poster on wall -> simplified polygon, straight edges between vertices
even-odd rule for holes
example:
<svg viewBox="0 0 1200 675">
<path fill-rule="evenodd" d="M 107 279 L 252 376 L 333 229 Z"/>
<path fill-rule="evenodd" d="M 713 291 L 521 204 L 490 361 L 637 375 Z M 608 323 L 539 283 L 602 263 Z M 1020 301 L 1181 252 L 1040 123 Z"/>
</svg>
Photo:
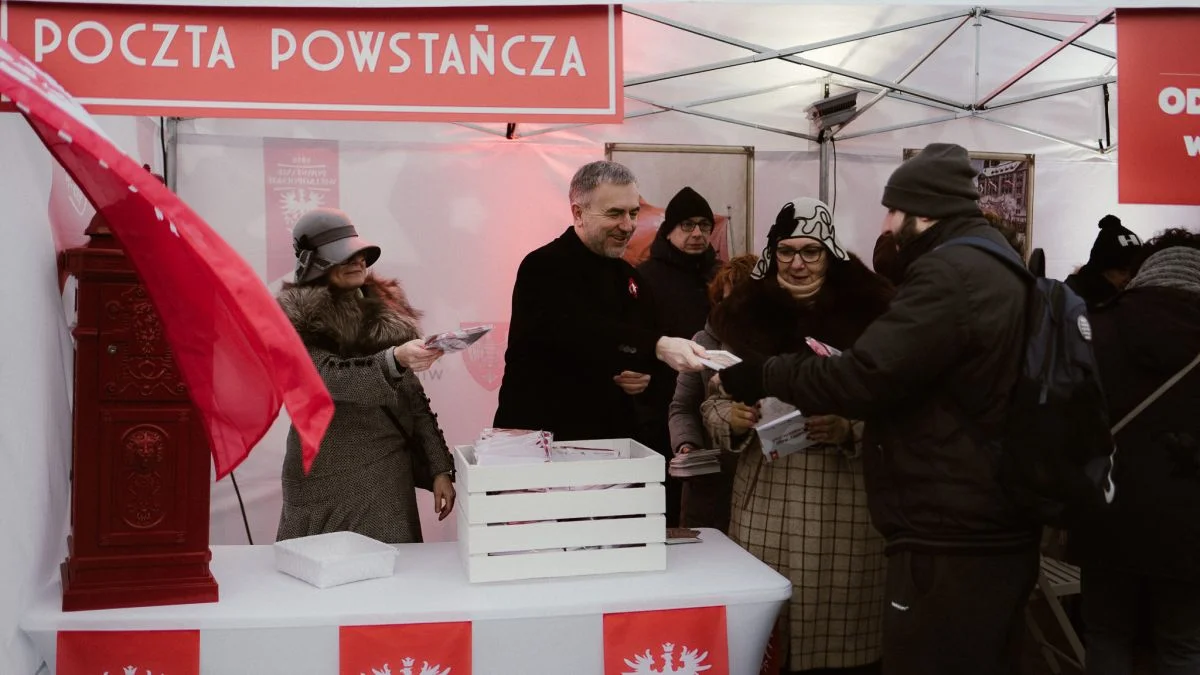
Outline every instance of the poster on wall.
<svg viewBox="0 0 1200 675">
<path fill-rule="evenodd" d="M 1118 74 L 1118 127 L 1120 146 L 1118 158 L 1119 202 L 1126 203 L 1200 205 L 1200 50 L 1196 49 L 1195 35 L 1200 28 L 1200 13 L 1193 9 L 1163 10 L 1122 10 L 1117 11 L 1117 48 L 1121 59 Z"/>
<path fill-rule="evenodd" d="M 1020 154 L 969 152 L 972 164 L 979 173 L 975 181 L 980 194 L 980 205 L 984 212 L 995 215 L 1016 231 L 1014 236 L 1023 257 L 1027 259 L 1031 248 L 1034 187 L 1034 170 L 1035 156 L 1031 154 Z M 908 148 L 903 151 L 903 157 L 906 161 L 921 150 Z"/>
<path fill-rule="evenodd" d="M 684 187 L 691 187 L 707 201 L 714 214 L 714 229 L 710 241 L 722 261 L 747 252 L 752 241 L 752 224 L 748 215 L 752 213 L 754 148 L 743 146 L 716 146 L 624 144 L 606 143 L 606 158 L 629 167 L 637 178 L 641 199 L 641 209 L 635 234 L 624 257 L 635 266 L 649 257 L 651 244 L 665 215 L 665 210 L 672 197 Z"/>
<path fill-rule="evenodd" d="M 315 208 L 339 208 L 339 145 L 337 141 L 313 139 L 263 138 L 263 155 L 264 191 L 266 203 L 266 256 L 267 282 L 273 288 L 281 281 L 292 281 L 296 257 L 292 242 L 292 229 L 302 215 Z"/>
</svg>

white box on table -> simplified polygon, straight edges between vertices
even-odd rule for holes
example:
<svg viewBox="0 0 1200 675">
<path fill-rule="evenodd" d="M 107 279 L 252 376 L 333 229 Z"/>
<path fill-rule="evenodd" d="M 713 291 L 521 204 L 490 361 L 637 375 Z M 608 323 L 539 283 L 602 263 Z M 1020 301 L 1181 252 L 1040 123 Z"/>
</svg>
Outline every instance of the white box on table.
<svg viewBox="0 0 1200 675">
<path fill-rule="evenodd" d="M 482 466 L 476 463 L 473 445 L 454 447 L 456 478 L 459 551 L 471 583 L 626 572 L 666 570 L 664 457 L 630 438 L 562 442 L 553 445 L 614 450 L 619 458 L 575 461 Z M 608 489 L 578 489 L 599 485 L 614 485 Z"/>
<path fill-rule="evenodd" d="M 392 576 L 398 552 L 393 546 L 353 532 L 334 532 L 279 541 L 274 544 L 276 566 L 278 570 L 305 581 L 319 588 L 325 588 L 362 580 Z"/>
</svg>

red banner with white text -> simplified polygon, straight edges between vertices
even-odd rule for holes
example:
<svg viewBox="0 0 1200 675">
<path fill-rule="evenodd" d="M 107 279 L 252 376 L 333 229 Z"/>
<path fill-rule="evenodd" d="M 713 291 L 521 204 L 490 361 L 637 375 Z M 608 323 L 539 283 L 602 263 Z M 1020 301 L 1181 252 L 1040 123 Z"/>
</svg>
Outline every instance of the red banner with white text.
<svg viewBox="0 0 1200 675">
<path fill-rule="evenodd" d="M 619 122 L 622 118 L 620 9 L 613 5 L 513 7 L 342 8 L 278 8 L 78 4 L 0 0 L 0 35 L 69 90 L 93 113 L 224 117 L 525 122 Z"/>
<path fill-rule="evenodd" d="M 1125 203 L 1200 205 L 1200 50 L 1196 45 L 1196 37 L 1200 32 L 1200 9 L 1166 10 L 1117 10 L 1118 55 L 1119 201 Z"/>
</svg>

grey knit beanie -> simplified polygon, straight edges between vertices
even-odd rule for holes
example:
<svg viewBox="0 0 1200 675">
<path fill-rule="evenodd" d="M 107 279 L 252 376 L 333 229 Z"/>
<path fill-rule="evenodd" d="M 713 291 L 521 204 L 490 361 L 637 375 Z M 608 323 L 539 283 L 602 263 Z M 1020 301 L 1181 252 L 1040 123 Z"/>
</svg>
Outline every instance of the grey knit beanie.
<svg viewBox="0 0 1200 675">
<path fill-rule="evenodd" d="M 1167 287 L 1180 289 L 1200 294 L 1200 249 L 1183 246 L 1174 246 L 1157 252 L 1147 258 L 1127 288 L 1152 287 Z"/>
<path fill-rule="evenodd" d="M 884 190 L 882 204 L 888 208 L 900 211 L 908 215 L 935 219 L 982 214 L 978 202 L 980 196 L 974 181 L 978 173 L 971 163 L 968 151 L 960 146 L 952 144 L 935 143 L 927 146 L 919 153 L 903 163 L 890 177 Z"/>
</svg>

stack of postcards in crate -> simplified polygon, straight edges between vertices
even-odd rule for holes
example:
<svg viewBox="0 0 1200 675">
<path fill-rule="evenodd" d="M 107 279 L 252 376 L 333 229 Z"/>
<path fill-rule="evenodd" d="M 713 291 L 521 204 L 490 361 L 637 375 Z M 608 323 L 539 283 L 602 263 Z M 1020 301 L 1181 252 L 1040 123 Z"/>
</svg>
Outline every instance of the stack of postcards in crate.
<svg viewBox="0 0 1200 675">
<path fill-rule="evenodd" d="M 457 446 L 454 451 L 457 474 L 459 547 L 470 581 L 479 582 L 665 569 L 665 496 L 662 484 L 666 467 L 661 455 L 632 440 L 620 439 L 550 443 L 541 455 L 542 432 L 486 430 L 475 446 Z"/>
</svg>

